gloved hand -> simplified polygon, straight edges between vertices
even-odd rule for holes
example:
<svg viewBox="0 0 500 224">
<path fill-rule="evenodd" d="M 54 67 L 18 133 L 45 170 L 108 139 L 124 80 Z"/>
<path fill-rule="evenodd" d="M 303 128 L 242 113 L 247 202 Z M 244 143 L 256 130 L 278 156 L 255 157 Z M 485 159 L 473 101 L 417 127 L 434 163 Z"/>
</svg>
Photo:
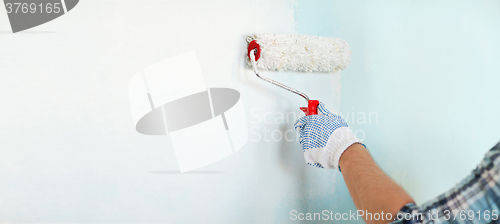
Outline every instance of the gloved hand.
<svg viewBox="0 0 500 224">
<path fill-rule="evenodd" d="M 328 111 L 322 102 L 318 107 L 318 115 L 305 116 L 298 119 L 295 124 L 295 129 L 300 133 L 300 143 L 303 149 L 306 162 L 311 165 L 317 167 L 331 169 L 338 169 L 340 156 L 350 146 L 355 143 L 363 143 L 358 139 L 357 139 L 343 118 Z"/>
</svg>

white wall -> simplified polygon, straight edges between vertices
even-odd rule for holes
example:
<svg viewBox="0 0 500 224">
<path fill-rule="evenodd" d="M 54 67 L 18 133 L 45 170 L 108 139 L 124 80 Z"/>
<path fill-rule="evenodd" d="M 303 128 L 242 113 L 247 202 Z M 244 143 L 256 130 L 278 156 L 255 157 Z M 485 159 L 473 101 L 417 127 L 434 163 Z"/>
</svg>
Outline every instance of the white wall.
<svg viewBox="0 0 500 224">
<path fill-rule="evenodd" d="M 207 87 L 232 87 L 241 91 L 250 127 L 254 127 L 254 134 L 264 135 L 265 130 L 291 130 L 294 121 L 274 121 L 268 124 L 255 120 L 269 112 L 294 112 L 297 117 L 303 100 L 259 80 L 244 65 L 245 35 L 256 32 L 295 33 L 294 10 L 297 4 L 293 1 L 229 1 L 82 1 L 68 14 L 43 25 L 19 34 L 0 33 L 0 106 L 0 222 L 157 222 L 190 223 L 278 222 L 288 219 L 289 210 L 299 208 L 304 202 L 304 163 L 298 142 L 252 140 L 238 153 L 202 170 L 218 172 L 205 174 L 185 174 L 149 173 L 153 171 L 174 171 L 178 169 L 174 154 L 166 137 L 140 135 L 135 131 L 128 100 L 128 82 L 132 76 L 142 69 L 166 58 L 191 50 L 197 52 Z M 328 92 L 333 99 L 335 91 L 312 89 L 311 84 L 304 83 L 308 76 L 297 78 L 295 74 L 284 73 L 273 76 L 316 96 Z M 10 31 L 5 13 L 1 12 L 0 29 Z M 323 83 L 338 83 L 332 76 L 322 76 Z M 277 115 L 271 114 L 266 119 L 274 119 Z"/>
<path fill-rule="evenodd" d="M 292 125 L 303 103 L 301 98 L 259 80 L 244 65 L 245 35 L 256 32 L 293 33 L 339 37 L 347 40 L 353 51 L 352 64 L 342 73 L 342 114 L 347 115 L 376 112 L 379 120 L 366 123 L 347 119 L 353 129 L 363 136 L 376 160 L 387 173 L 406 188 L 420 204 L 454 185 L 478 163 L 482 156 L 498 139 L 498 84 L 499 34 L 499 7 L 497 2 L 446 1 L 442 3 L 403 1 L 376 2 L 318 1 L 277 1 L 82 1 L 68 14 L 46 24 L 16 35 L 9 33 L 10 28 L 4 11 L 0 15 L 0 222 L 135 222 L 210 223 L 270 223 L 289 222 L 289 211 L 318 212 L 325 209 L 340 213 L 355 209 L 340 175 L 335 172 L 316 169 L 304 164 L 300 146 L 296 141 L 279 138 L 284 133 L 293 138 Z M 168 174 L 179 169 L 167 138 L 141 135 L 135 131 L 128 99 L 128 82 L 132 76 L 145 67 L 188 50 L 195 50 L 198 54 L 206 85 L 210 87 L 231 87 L 240 90 L 247 114 L 250 140 L 244 148 L 232 156 L 201 170 L 206 174 Z M 340 104 L 340 75 L 264 72 L 269 76 L 305 92 L 338 111 Z"/>
</svg>

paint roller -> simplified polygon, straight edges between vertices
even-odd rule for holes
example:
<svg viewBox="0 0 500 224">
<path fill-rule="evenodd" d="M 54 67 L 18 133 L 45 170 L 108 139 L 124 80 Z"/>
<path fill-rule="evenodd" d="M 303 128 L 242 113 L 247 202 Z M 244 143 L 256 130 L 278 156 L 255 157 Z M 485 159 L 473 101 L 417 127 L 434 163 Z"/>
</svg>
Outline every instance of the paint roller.
<svg viewBox="0 0 500 224">
<path fill-rule="evenodd" d="M 310 72 L 332 73 L 345 69 L 350 63 L 350 58 L 351 52 L 347 43 L 343 40 L 339 38 L 335 38 L 286 34 L 278 34 L 262 33 L 247 36 L 246 40 L 248 44 L 247 64 L 253 68 L 254 72 L 258 78 L 287 90 L 304 98 L 307 102 L 308 106 L 299 108 L 308 116 L 317 114 L 318 100 L 310 100 L 307 95 L 297 90 L 263 76 L 259 74 L 259 69 L 264 70 Z"/>
</svg>

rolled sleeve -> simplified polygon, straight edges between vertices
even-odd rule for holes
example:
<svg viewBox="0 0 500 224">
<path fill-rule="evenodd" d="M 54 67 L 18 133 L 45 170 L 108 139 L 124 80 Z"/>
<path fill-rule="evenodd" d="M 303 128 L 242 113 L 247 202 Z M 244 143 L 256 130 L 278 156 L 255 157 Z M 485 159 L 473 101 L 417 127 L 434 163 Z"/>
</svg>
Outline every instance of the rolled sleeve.
<svg viewBox="0 0 500 224">
<path fill-rule="evenodd" d="M 432 223 L 500 223 L 500 174 L 499 170 L 500 164 L 500 142 L 488 152 L 478 166 L 473 170 L 471 174 L 454 187 L 448 191 L 434 199 L 418 206 L 413 203 L 410 203 L 401 208 L 392 223 L 397 224 Z"/>
</svg>

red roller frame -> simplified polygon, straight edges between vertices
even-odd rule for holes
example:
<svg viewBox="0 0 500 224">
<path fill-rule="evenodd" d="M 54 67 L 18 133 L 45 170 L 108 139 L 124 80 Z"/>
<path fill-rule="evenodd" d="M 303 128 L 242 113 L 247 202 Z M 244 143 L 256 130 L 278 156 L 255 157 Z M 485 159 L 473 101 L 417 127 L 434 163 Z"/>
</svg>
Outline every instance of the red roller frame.
<svg viewBox="0 0 500 224">
<path fill-rule="evenodd" d="M 308 107 L 300 107 L 300 109 L 304 112 L 306 116 L 312 115 L 316 115 L 318 114 L 317 109 L 318 104 L 319 106 L 319 101 L 317 100 L 309 100 L 308 103 Z M 252 50 L 256 49 L 255 53 L 254 51 L 255 57 L 255 61 L 258 61 L 261 55 L 261 50 L 260 45 L 256 42 L 258 41 L 254 40 L 250 42 L 248 46 L 248 52 L 247 54 L 250 59 L 250 54 Z"/>
</svg>

